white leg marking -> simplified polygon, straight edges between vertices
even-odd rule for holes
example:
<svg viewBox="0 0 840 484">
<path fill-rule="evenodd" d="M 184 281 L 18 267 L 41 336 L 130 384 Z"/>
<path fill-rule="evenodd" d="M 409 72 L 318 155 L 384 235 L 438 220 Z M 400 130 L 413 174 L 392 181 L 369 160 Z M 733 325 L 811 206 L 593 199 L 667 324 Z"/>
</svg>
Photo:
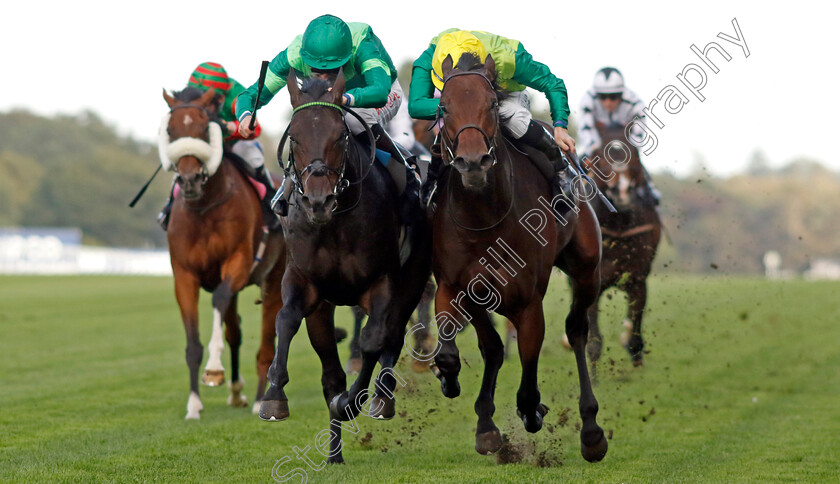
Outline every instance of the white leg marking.
<svg viewBox="0 0 840 484">
<path fill-rule="evenodd" d="M 219 310 L 214 307 L 213 316 L 213 328 L 211 338 L 208 346 L 209 352 L 209 357 L 206 365 L 205 370 L 224 370 L 221 359 L 221 356 L 224 348 L 224 344 L 222 322 L 222 316 Z"/>
<path fill-rule="evenodd" d="M 259 414 L 261 404 L 262 403 L 258 401 L 254 403 L 252 409 L 252 414 Z"/>
<path fill-rule="evenodd" d="M 200 415 L 199 412 L 203 410 L 203 406 L 200 399 L 198 394 L 194 392 L 191 392 L 188 400 L 187 407 L 187 413 L 185 419 L 200 419 Z"/>
</svg>

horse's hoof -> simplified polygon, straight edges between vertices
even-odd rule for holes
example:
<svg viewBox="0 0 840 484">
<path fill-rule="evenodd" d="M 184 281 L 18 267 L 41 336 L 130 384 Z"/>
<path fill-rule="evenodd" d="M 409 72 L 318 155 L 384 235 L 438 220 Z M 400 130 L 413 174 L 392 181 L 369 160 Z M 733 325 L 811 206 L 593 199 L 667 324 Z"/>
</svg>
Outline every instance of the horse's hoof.
<svg viewBox="0 0 840 484">
<path fill-rule="evenodd" d="M 329 405 L 330 417 L 332 419 L 336 419 L 340 421 L 349 421 L 355 418 L 358 414 L 358 410 L 354 408 L 349 399 L 349 395 L 347 391 L 336 395 L 331 401 Z"/>
<path fill-rule="evenodd" d="M 564 348 L 568 350 L 572 350 L 572 347 L 569 341 L 568 337 L 564 332 L 563 337 L 561 343 Z"/>
<path fill-rule="evenodd" d="M 596 432 L 593 432 L 594 438 L 584 438 L 584 433 L 581 434 L 581 454 L 586 461 L 591 462 L 598 462 L 602 460 L 606 454 L 608 449 L 608 442 L 602 429 L 596 426 Z M 590 440 L 596 441 L 590 445 L 588 445 L 584 442 Z"/>
<path fill-rule="evenodd" d="M 348 361 L 347 368 L 347 374 L 354 375 L 358 374 L 362 367 L 362 358 L 352 358 Z"/>
<path fill-rule="evenodd" d="M 191 392 L 188 400 L 187 407 L 187 413 L 185 417 L 186 420 L 196 420 L 200 419 L 200 413 L 203 409 L 203 406 L 198 395 L 195 393 Z"/>
<path fill-rule="evenodd" d="M 328 457 L 327 462 L 329 464 L 344 464 L 344 459 L 340 452 L 337 456 L 334 456 Z"/>
<path fill-rule="evenodd" d="M 390 399 L 385 397 L 374 396 L 371 401 L 369 416 L 376 419 L 385 420 L 391 420 L 395 415 L 395 398 Z"/>
<path fill-rule="evenodd" d="M 281 421 L 287 419 L 289 416 L 288 400 L 262 400 L 259 411 L 259 416 L 262 420 L 269 421 Z"/>
<path fill-rule="evenodd" d="M 494 454 L 500 450 L 503 444 L 502 437 L 497 427 L 492 430 L 487 432 L 476 434 L 476 440 L 475 449 L 479 454 L 486 455 Z"/>
<path fill-rule="evenodd" d="M 639 367 L 643 366 L 643 360 L 640 354 L 638 357 L 639 358 L 633 358 L 633 360 L 632 362 L 634 367 Z"/>
<path fill-rule="evenodd" d="M 621 333 L 620 338 L 620 343 L 623 348 L 627 349 L 630 339 L 632 335 L 632 323 L 627 319 L 625 319 L 622 324 L 625 329 L 625 331 Z"/>
<path fill-rule="evenodd" d="M 335 337 L 336 343 L 340 343 L 347 338 L 348 334 L 348 333 L 345 329 L 336 327 L 334 330 Z"/>
<path fill-rule="evenodd" d="M 208 386 L 212 387 L 216 386 L 220 386 L 224 384 L 225 380 L 224 370 L 205 370 L 201 380 L 202 384 Z"/>
<path fill-rule="evenodd" d="M 238 395 L 232 394 L 228 396 L 227 404 L 232 407 L 237 408 L 244 408 L 248 406 L 247 399 L 245 395 Z"/>
<path fill-rule="evenodd" d="M 548 407 L 541 402 L 537 407 L 533 415 L 526 415 L 517 409 L 517 415 L 522 419 L 525 429 L 530 433 L 535 433 L 542 429 L 543 423 L 543 418 L 548 412 Z"/>
<path fill-rule="evenodd" d="M 458 397 L 460 394 L 460 386 L 458 381 L 456 377 L 450 377 L 440 376 L 441 384 L 441 390 L 444 396 L 451 399 Z"/>
</svg>

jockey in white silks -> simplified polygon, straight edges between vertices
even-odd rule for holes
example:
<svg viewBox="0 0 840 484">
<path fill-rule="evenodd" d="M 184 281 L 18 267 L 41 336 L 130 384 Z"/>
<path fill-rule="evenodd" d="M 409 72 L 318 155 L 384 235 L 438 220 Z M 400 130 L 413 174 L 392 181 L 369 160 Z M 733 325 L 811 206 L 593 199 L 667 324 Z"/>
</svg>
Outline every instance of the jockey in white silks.
<svg viewBox="0 0 840 484">
<path fill-rule="evenodd" d="M 581 158 L 590 157 L 602 147 L 602 141 L 595 124 L 600 123 L 607 126 L 616 125 L 623 127 L 633 121 L 635 117 L 644 118 L 645 103 L 631 90 L 625 86 L 623 76 L 617 69 L 610 67 L 605 67 L 596 72 L 592 88 L 585 93 L 580 103 L 580 118 L 578 130 L 578 148 Z M 645 169 L 645 176 L 648 185 L 645 193 L 638 194 L 644 199 L 658 206 L 660 195 L 649 175 Z M 641 144 L 644 134 L 638 126 L 634 125 L 629 134 L 634 139 L 630 142 L 637 145 Z"/>
</svg>

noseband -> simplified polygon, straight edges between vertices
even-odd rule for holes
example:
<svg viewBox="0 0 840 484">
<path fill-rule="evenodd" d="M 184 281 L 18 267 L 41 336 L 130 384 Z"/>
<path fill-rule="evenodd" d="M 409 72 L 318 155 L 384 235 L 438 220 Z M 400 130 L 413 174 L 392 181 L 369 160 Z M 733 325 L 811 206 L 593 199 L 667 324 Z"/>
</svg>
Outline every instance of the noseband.
<svg viewBox="0 0 840 484">
<path fill-rule="evenodd" d="M 456 156 L 458 145 L 458 139 L 461 133 L 468 129 L 475 129 L 481 134 L 488 149 L 487 155 L 491 157 L 493 161 L 493 166 L 497 163 L 496 148 L 496 143 L 495 138 L 489 137 L 483 128 L 475 124 L 467 124 L 460 127 L 456 132 L 454 137 L 450 138 L 446 129 L 446 122 L 443 115 L 446 111 L 444 104 L 439 104 L 436 117 L 441 123 L 441 139 L 442 151 L 445 151 L 449 158 L 448 165 L 453 165 Z M 444 84 L 444 90 L 448 81 L 455 77 L 469 75 L 475 75 L 479 76 L 487 82 L 491 89 L 495 92 L 492 82 L 482 72 L 468 71 L 461 71 L 452 74 L 445 79 Z M 492 109 L 496 112 L 495 114 L 498 121 L 498 102 L 496 101 Z M 440 95 L 443 97 L 443 90 Z"/>
<path fill-rule="evenodd" d="M 183 109 L 192 108 L 200 110 L 208 117 L 209 121 L 206 130 L 210 143 L 205 142 L 202 140 L 197 140 L 205 143 L 209 146 L 213 141 L 213 135 L 211 132 L 211 126 L 213 122 L 213 115 L 204 106 L 188 103 L 175 106 L 170 109 L 167 119 L 166 131 L 167 141 L 169 140 L 169 121 L 172 115 L 176 110 Z M 199 173 L 200 177 L 200 184 L 204 186 L 211 175 L 204 160 L 202 160 L 200 154 L 192 153 L 187 153 L 180 156 L 177 160 L 171 161 L 173 170 L 176 174 L 176 178 L 181 179 L 182 177 L 178 169 L 181 158 L 188 155 L 194 156 L 201 161 L 201 168 Z M 179 138 L 173 142 L 169 142 L 166 144 L 176 143 L 183 138 Z"/>
</svg>

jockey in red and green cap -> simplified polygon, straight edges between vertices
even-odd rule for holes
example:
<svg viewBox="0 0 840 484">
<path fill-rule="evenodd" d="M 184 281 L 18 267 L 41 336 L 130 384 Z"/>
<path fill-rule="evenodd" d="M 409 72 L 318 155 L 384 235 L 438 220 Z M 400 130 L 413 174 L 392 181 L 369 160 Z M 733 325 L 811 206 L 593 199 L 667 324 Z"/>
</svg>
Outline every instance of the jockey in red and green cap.
<svg viewBox="0 0 840 484">
<path fill-rule="evenodd" d="M 433 38 L 428 47 L 413 64 L 409 103 L 409 113 L 415 119 L 436 119 L 439 99 L 435 97 L 435 90 L 443 90 L 444 80 L 441 66 L 447 56 L 451 56 L 456 67 L 463 53 L 474 54 L 483 63 L 490 54 L 496 65 L 498 87 L 508 92 L 509 96 L 500 101 L 499 112 L 503 128 L 508 136 L 532 146 L 544 152 L 553 165 L 555 175 L 551 183 L 555 193 L 565 192 L 569 197 L 570 181 L 567 162 L 559 149 L 575 152 L 575 141 L 567 132 L 569 111 L 567 93 L 563 80 L 555 76 L 546 65 L 535 61 L 519 41 L 481 31 L 467 31 L 449 28 Z M 552 134 L 532 119 L 526 87 L 530 87 L 543 93 L 548 98 L 554 128 Z M 429 170 L 429 177 L 424 188 L 424 202 L 428 204 L 440 164 L 439 158 L 435 158 Z"/>
<path fill-rule="evenodd" d="M 343 105 L 350 107 L 370 126 L 378 140 L 377 147 L 389 152 L 396 160 L 405 159 L 387 139 L 381 125 L 386 123 L 396 115 L 405 95 L 397 79 L 397 70 L 384 47 L 369 25 L 355 22 L 346 23 L 334 15 L 323 15 L 312 20 L 303 34 L 295 37 L 285 50 L 281 51 L 270 63 L 257 109 L 267 104 L 285 85 L 289 71 L 293 68 L 297 77 L 322 76 L 336 74 L 341 67 L 346 81 L 346 91 L 342 100 Z M 236 111 L 241 136 L 250 136 L 248 125 L 252 116 L 258 87 L 256 82 L 237 97 Z M 291 180 L 286 180 L 283 185 L 283 195 L 277 202 L 275 209 L 279 214 L 285 214 L 288 207 L 288 197 L 291 193 Z M 345 122 L 353 135 L 364 134 L 364 127 L 355 117 L 347 116 Z M 408 191 L 417 191 L 412 185 Z"/>
<path fill-rule="evenodd" d="M 261 200 L 266 223 L 272 228 L 277 228 L 279 222 L 268 205 L 275 192 L 275 188 L 270 176 L 265 169 L 265 163 L 262 146 L 255 138 L 262 132 L 258 123 L 255 128 L 248 136 L 242 136 L 239 132 L 239 124 L 235 112 L 237 96 L 245 90 L 244 86 L 229 76 L 222 65 L 214 62 L 204 62 L 195 68 L 188 79 L 188 86 L 206 91 L 213 88 L 219 97 L 216 98 L 220 107 L 218 111 L 221 126 L 227 133 L 225 148 L 243 160 L 253 170 L 246 170 L 254 173 L 254 177 L 266 187 L 266 196 Z M 172 202 L 172 197 L 170 193 L 170 198 L 158 218 L 162 227 L 166 230 L 168 223 L 168 217 Z"/>
</svg>

